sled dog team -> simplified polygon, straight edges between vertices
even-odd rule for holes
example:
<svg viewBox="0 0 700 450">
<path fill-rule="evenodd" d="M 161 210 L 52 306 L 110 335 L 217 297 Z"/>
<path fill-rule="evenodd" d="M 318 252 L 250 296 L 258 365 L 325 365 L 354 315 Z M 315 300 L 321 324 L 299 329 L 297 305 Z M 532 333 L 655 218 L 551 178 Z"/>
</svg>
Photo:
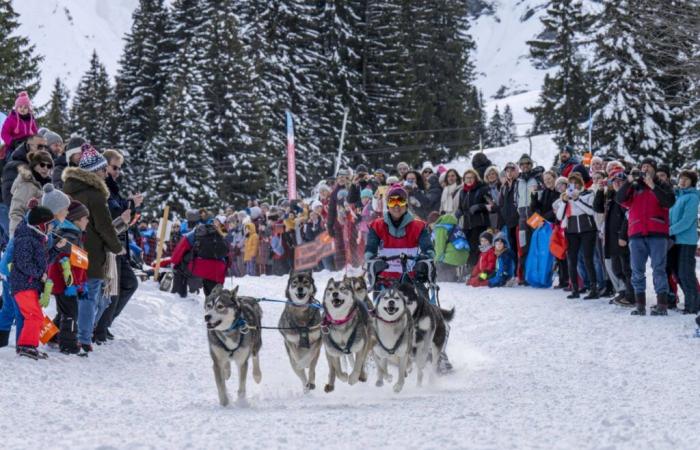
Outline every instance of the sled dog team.
<svg viewBox="0 0 700 450">
<path fill-rule="evenodd" d="M 432 375 L 440 352 L 446 343 L 448 331 L 447 324 L 454 317 L 454 310 L 442 310 L 417 293 L 412 284 L 404 284 L 384 290 L 371 302 L 364 276 L 350 277 L 346 276 L 341 280 L 329 279 L 320 305 L 315 298 L 317 290 L 311 272 L 297 272 L 290 275 L 286 290 L 287 302 L 278 324 L 292 368 L 301 381 L 305 393 L 316 388 L 316 368 L 323 344 L 329 367 L 328 380 L 324 388 L 326 393 L 334 391 L 336 379 L 351 384 L 367 381 L 366 362 L 371 352 L 377 369 L 376 387 L 392 382 L 394 378 L 389 372 L 389 365 L 399 367 L 393 390 L 398 393 L 402 390 L 407 375 L 415 366 L 419 387 L 429 363 L 433 366 Z M 259 352 L 262 345 L 261 328 L 262 311 L 256 299 L 238 295 L 238 287 L 229 291 L 218 285 L 205 300 L 205 320 L 208 332 L 208 339 L 220 404 L 225 407 L 230 402 L 225 384 L 231 373 L 231 360 L 235 361 L 239 374 L 238 400 L 244 402 L 249 361 L 252 360 L 254 381 L 258 384 L 262 378 L 259 362 Z M 349 363 L 349 373 L 343 369 L 342 361 L 345 357 Z"/>
</svg>

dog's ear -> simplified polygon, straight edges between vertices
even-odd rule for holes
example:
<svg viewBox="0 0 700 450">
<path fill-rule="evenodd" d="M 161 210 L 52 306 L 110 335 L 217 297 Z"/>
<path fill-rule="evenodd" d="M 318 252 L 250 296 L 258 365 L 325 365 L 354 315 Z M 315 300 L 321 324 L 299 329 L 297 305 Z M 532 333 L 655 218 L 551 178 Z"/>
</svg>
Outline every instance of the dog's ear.
<svg viewBox="0 0 700 450">
<path fill-rule="evenodd" d="M 222 294 L 223 287 L 221 284 L 217 284 L 213 289 L 209 296 L 208 295 L 207 299 L 212 298 L 210 299 L 215 299 L 218 297 Z"/>
<path fill-rule="evenodd" d="M 230 292 L 231 292 L 231 296 L 233 299 L 237 298 L 238 291 L 239 287 L 237 284 Z"/>
</svg>

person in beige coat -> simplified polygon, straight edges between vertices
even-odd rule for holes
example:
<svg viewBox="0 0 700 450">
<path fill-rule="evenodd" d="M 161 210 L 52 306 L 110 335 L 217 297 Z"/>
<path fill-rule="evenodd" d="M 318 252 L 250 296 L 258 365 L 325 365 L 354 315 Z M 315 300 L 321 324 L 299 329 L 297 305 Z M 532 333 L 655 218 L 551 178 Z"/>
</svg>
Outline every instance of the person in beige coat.
<svg viewBox="0 0 700 450">
<path fill-rule="evenodd" d="M 50 154 L 44 150 L 28 153 L 28 165 L 20 165 L 18 168 L 18 174 L 13 183 L 11 188 L 10 219 L 10 238 L 14 235 L 15 230 L 28 210 L 28 203 L 32 198 L 41 199 L 43 194 L 42 187 L 46 184 L 51 182 L 51 173 L 53 166 L 53 161 Z"/>
</svg>

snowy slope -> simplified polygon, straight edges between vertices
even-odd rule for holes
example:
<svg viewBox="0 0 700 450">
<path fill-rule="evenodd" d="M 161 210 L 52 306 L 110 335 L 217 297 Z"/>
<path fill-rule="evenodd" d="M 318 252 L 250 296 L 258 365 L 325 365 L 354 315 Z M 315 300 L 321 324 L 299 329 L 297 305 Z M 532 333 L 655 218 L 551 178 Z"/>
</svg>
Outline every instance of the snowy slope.
<svg viewBox="0 0 700 450">
<path fill-rule="evenodd" d="M 115 76 L 123 45 L 123 35 L 130 30 L 132 13 L 139 0 L 13 0 L 13 6 L 20 16 L 19 33 L 28 37 L 36 47 L 37 53 L 45 57 L 41 65 L 42 86 L 35 100 L 40 105 L 48 101 L 55 78 L 59 77 L 64 81 L 71 92 L 75 90 L 81 77 L 88 68 L 92 51 L 96 50 L 108 73 Z"/>
<path fill-rule="evenodd" d="M 692 339 L 692 319 L 674 313 L 666 318 L 631 318 L 629 310 L 609 305 L 606 301 L 566 301 L 560 291 L 526 288 L 476 289 L 445 282 L 440 293 L 444 304 L 457 306 L 448 350 L 457 372 L 419 390 L 412 375 L 402 393 L 395 395 L 389 386 L 377 388 L 371 383 L 349 386 L 340 382 L 332 395 L 318 390 L 305 396 L 289 365 L 279 333 L 265 330 L 261 352 L 262 384 L 248 386 L 250 407 L 219 408 L 206 342 L 201 297 L 195 302 L 159 292 L 150 282 L 142 286 L 113 329 L 118 339 L 84 359 L 51 353 L 49 361 L 36 362 L 16 357 L 12 348 L 0 349 L 0 365 L 3 378 L 0 399 L 2 448 L 41 448 L 64 449 L 103 448 L 156 449 L 265 448 L 369 448 L 443 449 L 448 448 L 500 449 L 520 448 L 633 449 L 646 448 L 684 450 L 697 448 L 698 396 L 700 339 Z M 286 277 L 247 278 L 239 280 L 241 294 L 282 298 Z M 263 324 L 275 326 L 282 306 L 265 303 Z M 319 363 L 318 385 L 322 387 L 328 371 L 323 357 Z M 330 274 L 317 275 L 317 285 L 324 286 Z"/>
<path fill-rule="evenodd" d="M 37 47 L 38 53 L 46 57 L 42 67 L 42 88 L 37 97 L 39 104 L 47 101 L 55 77 L 60 76 L 71 90 L 75 89 L 82 74 L 87 68 L 90 55 L 95 48 L 111 76 L 116 74 L 117 64 L 123 45 L 122 36 L 130 29 L 131 15 L 139 0 L 13 0 L 13 4 L 20 16 L 21 26 L 19 32 L 28 36 Z M 527 58 L 528 51 L 526 41 L 534 37 L 541 29 L 539 18 L 543 11 L 544 0 L 492 0 L 494 14 L 483 14 L 472 23 L 471 33 L 477 45 L 476 55 L 477 85 L 482 89 L 487 100 L 493 96 L 501 86 L 506 86 L 509 93 L 530 91 L 539 89 L 544 72 L 533 67 Z M 511 105 L 517 117 L 518 105 Z"/>
</svg>

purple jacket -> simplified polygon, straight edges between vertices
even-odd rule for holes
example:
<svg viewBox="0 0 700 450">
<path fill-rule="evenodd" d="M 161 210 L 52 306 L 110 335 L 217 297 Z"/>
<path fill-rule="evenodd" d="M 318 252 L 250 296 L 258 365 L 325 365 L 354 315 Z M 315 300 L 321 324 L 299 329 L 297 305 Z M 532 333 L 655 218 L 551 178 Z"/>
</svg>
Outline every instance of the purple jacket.
<svg viewBox="0 0 700 450">
<path fill-rule="evenodd" d="M 31 227 L 27 223 L 26 218 L 24 218 L 18 227 L 13 238 L 14 242 L 14 249 L 12 263 L 12 268 L 10 272 L 9 281 L 11 287 L 12 295 L 25 290 L 36 290 L 40 292 L 43 290 L 42 275 L 46 273 L 50 261 L 58 255 L 58 251 L 54 249 L 47 251 L 47 238 Z"/>
<path fill-rule="evenodd" d="M 27 118 L 23 118 L 14 110 L 12 110 L 3 123 L 0 135 L 5 144 L 7 149 L 12 149 L 14 140 L 20 140 L 29 136 L 37 134 L 38 128 L 34 116 L 30 113 Z"/>
</svg>

